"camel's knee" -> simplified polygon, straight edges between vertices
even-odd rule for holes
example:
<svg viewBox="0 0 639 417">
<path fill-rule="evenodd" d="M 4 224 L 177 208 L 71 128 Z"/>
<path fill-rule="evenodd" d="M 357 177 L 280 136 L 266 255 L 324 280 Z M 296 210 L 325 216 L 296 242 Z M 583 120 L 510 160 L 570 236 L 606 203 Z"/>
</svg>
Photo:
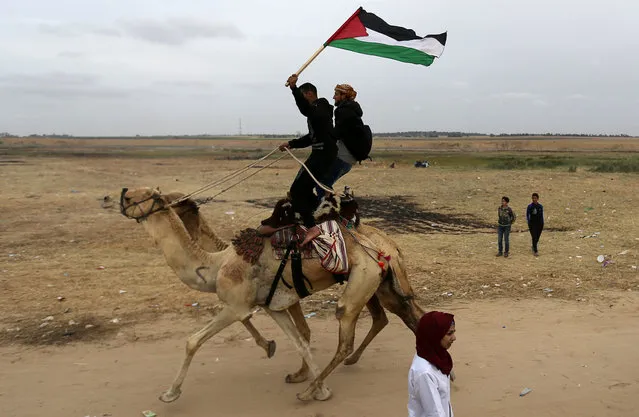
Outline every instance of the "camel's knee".
<svg viewBox="0 0 639 417">
<path fill-rule="evenodd" d="M 189 355 L 193 354 L 201 345 L 200 338 L 196 337 L 197 336 L 192 336 L 187 339 L 186 346 L 186 354 Z"/>
</svg>

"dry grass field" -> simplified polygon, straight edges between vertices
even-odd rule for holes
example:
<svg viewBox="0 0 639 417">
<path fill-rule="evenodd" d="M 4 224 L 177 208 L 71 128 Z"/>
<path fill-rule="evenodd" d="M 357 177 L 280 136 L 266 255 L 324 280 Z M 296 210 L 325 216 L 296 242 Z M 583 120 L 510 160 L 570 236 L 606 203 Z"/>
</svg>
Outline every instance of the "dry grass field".
<svg viewBox="0 0 639 417">
<path fill-rule="evenodd" d="M 445 140 L 376 140 L 375 160 L 363 163 L 334 186 L 338 190 L 348 183 L 361 201 L 363 220 L 389 232 L 405 252 L 410 279 L 423 307 L 454 308 L 485 302 L 524 303 L 559 303 L 577 311 L 611 305 L 628 297 L 639 290 L 639 173 L 595 172 L 589 168 L 602 161 L 637 160 L 639 139 L 517 139 L 512 141 L 484 138 Z M 232 140 L 54 139 L 31 138 L 25 139 L 2 139 L 0 163 L 0 346 L 18 348 L 114 340 L 119 334 L 132 344 L 140 338 L 133 329 L 158 322 L 190 320 L 203 321 L 216 298 L 187 289 L 167 266 L 162 255 L 139 224 L 120 215 L 117 206 L 103 208 L 103 197 L 117 199 L 122 188 L 157 186 L 163 191 L 189 192 L 247 165 L 250 160 L 271 150 L 280 140 L 236 139 Z M 269 213 L 274 200 L 285 195 L 298 167 L 287 157 L 201 206 L 201 212 L 227 242 L 242 228 L 256 227 Z M 507 195 L 518 217 L 511 235 L 511 257 L 496 258 L 496 211 L 502 195 Z M 538 192 L 546 214 L 546 227 L 539 243 L 540 257 L 532 257 L 524 213 L 532 192 Z M 332 318 L 334 301 L 342 290 L 339 285 L 303 301 L 304 311 L 317 313 L 316 320 Z M 566 159 L 554 166 L 505 170 L 496 168 L 504 161 L 525 158 L 557 158 Z M 149 332 L 144 340 L 158 340 L 172 336 L 166 325 L 156 332 Z M 414 168 L 411 161 L 428 158 L 430 168 Z M 215 194 L 230 183 L 197 196 L 202 199 Z M 606 256 L 606 264 L 597 262 L 599 254 Z"/>
</svg>

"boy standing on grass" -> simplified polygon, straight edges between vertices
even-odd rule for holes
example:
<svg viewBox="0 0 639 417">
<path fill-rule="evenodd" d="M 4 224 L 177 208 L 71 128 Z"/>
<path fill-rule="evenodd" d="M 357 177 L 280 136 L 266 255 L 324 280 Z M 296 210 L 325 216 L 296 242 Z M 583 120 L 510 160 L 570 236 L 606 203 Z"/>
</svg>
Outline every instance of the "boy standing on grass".
<svg viewBox="0 0 639 417">
<path fill-rule="evenodd" d="M 539 198 L 538 193 L 532 193 L 532 203 L 528 205 L 526 213 L 529 231 L 532 239 L 532 248 L 534 256 L 538 256 L 538 250 L 537 245 L 544 226 L 543 206 L 538 202 Z"/>
<path fill-rule="evenodd" d="M 512 209 L 508 206 L 509 200 L 508 196 L 504 196 L 501 201 L 501 205 L 498 209 L 498 254 L 495 256 L 500 256 L 509 257 L 509 236 L 512 224 L 516 220 L 516 216 Z M 502 237 L 505 242 L 505 253 L 503 250 Z"/>
</svg>

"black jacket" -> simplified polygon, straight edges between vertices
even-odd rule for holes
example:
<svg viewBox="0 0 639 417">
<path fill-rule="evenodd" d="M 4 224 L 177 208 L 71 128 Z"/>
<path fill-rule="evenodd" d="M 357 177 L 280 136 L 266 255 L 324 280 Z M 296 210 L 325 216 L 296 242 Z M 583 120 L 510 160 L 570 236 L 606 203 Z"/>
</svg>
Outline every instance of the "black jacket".
<svg viewBox="0 0 639 417">
<path fill-rule="evenodd" d="M 351 150 L 353 141 L 361 137 L 361 133 L 363 124 L 362 118 L 363 112 L 358 102 L 350 100 L 346 100 L 338 104 L 335 110 L 335 127 L 334 131 L 337 140 L 341 140 L 349 150 Z"/>
<path fill-rule="evenodd" d="M 291 88 L 296 104 L 302 115 L 306 116 L 309 133 L 306 135 L 288 142 L 291 148 L 304 148 L 312 145 L 313 150 L 324 150 L 332 152 L 336 152 L 337 149 L 335 137 L 333 135 L 333 106 L 324 98 L 319 98 L 310 104 L 304 97 L 298 87 Z"/>
</svg>

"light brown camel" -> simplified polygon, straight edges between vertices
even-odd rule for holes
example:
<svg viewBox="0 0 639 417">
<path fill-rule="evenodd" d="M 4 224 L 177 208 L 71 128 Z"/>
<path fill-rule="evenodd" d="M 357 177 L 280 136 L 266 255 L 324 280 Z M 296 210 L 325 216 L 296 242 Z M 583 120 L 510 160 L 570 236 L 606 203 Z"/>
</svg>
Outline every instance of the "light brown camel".
<svg viewBox="0 0 639 417">
<path fill-rule="evenodd" d="M 361 310 L 367 304 L 381 311 L 377 318 L 384 314 L 380 302 L 397 314 L 414 330 L 421 312 L 411 298 L 400 295 L 397 291 L 399 284 L 390 274 L 384 275 L 375 258 L 370 256 L 357 241 L 374 248 L 375 243 L 360 233 L 343 231 L 351 268 L 349 278 L 342 295 L 338 301 L 336 315 L 340 323 L 338 349 L 329 365 L 321 372 L 313 360 L 308 343 L 310 332 L 299 306 L 299 298 L 294 290 L 278 287 L 269 306 L 264 305 L 275 272 L 280 262 L 271 255 L 269 238 L 264 240 L 264 250 L 254 266 L 211 233 L 209 238 L 217 251 L 204 250 L 201 243 L 193 239 L 176 210 L 167 204 L 169 199 L 157 190 L 144 188 L 130 191 L 123 189 L 121 199 L 122 213 L 128 217 L 138 219 L 162 250 L 169 265 L 186 285 L 201 291 L 216 292 L 220 300 L 214 317 L 209 324 L 188 339 L 184 362 L 173 384 L 160 398 L 164 401 L 173 401 L 179 397 L 181 387 L 194 354 L 205 341 L 234 322 L 250 323 L 251 309 L 261 305 L 293 342 L 303 359 L 303 366 L 297 373 L 287 376 L 287 382 L 301 382 L 307 379 L 309 371 L 314 379 L 307 389 L 297 397 L 302 400 L 328 399 L 332 394 L 324 385 L 324 379 L 353 351 L 355 323 Z M 302 271 L 311 281 L 313 292 L 321 291 L 335 284 L 334 276 L 323 268 L 317 259 L 303 261 Z M 356 361 L 366 345 L 380 331 L 372 328 L 351 362 Z M 291 272 L 287 269 L 282 277 L 291 283 Z M 256 331 L 251 332 L 257 341 L 261 337 Z M 381 243 L 385 237 L 381 234 L 376 237 Z M 398 271 L 403 272 L 399 264 Z"/>
<path fill-rule="evenodd" d="M 357 231 L 369 238 L 376 248 L 392 258 L 390 262 L 394 279 L 385 280 L 382 284 L 382 288 L 376 292 L 366 305 L 371 315 L 372 323 L 370 330 L 356 351 L 344 361 L 345 366 L 357 363 L 366 348 L 374 338 L 388 323 L 384 307 L 401 318 L 415 334 L 418 320 L 424 313 L 420 306 L 412 301 L 415 297 L 403 264 L 403 256 L 396 242 L 382 231 L 372 226 L 357 222 Z M 200 213 L 197 205 L 193 200 L 189 199 L 173 207 L 182 221 L 192 239 L 205 250 L 214 252 L 226 248 L 227 244 L 219 239 L 211 229 L 205 219 Z M 257 344 L 265 350 L 269 359 L 274 355 L 276 347 L 275 341 L 267 341 L 247 319 L 243 323 L 255 340 Z M 288 310 L 293 316 L 296 323 L 301 322 L 300 330 L 310 343 L 310 329 L 306 324 L 300 305 L 294 305 Z M 184 193 L 174 192 L 165 194 L 167 202 L 171 203 L 183 197 Z M 289 376 L 286 382 L 302 382 L 299 377 L 293 378 Z M 302 369 L 298 374 L 307 375 L 308 370 L 303 364 Z M 346 214 L 349 218 L 354 215 L 352 206 Z M 336 201 L 339 210 L 339 200 Z"/>
</svg>

